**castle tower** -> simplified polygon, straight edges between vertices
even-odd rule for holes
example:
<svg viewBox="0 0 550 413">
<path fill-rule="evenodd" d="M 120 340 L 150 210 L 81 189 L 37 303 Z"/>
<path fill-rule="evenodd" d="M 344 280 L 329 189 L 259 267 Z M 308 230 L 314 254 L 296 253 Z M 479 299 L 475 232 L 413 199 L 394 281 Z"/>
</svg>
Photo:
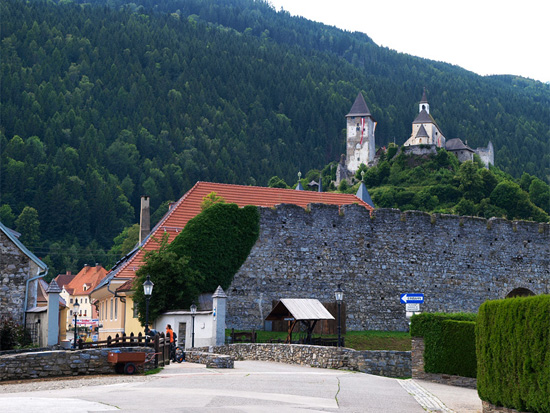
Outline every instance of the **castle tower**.
<svg viewBox="0 0 550 413">
<path fill-rule="evenodd" d="M 374 161 L 375 151 L 375 130 L 376 124 L 364 99 L 362 93 L 359 93 L 350 111 L 346 116 L 347 120 L 347 145 L 346 166 L 349 172 L 354 173 L 358 170 L 360 165 L 363 163 L 367 166 Z"/>
</svg>

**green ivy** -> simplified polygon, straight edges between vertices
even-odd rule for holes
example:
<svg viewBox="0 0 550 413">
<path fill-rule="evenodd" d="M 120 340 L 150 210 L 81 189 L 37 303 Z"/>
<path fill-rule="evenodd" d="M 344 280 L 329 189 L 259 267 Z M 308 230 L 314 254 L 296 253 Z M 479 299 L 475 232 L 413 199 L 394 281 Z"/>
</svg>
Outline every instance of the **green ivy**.
<svg viewBox="0 0 550 413">
<path fill-rule="evenodd" d="M 229 287 L 234 275 L 247 258 L 259 234 L 259 212 L 256 206 L 247 206 L 240 208 L 235 204 L 215 204 L 188 222 L 184 230 L 171 244 L 171 249 L 179 256 L 186 256 L 190 258 L 189 265 L 204 277 L 200 287 L 202 292 L 212 292 L 220 285 L 225 289 Z"/>
</svg>

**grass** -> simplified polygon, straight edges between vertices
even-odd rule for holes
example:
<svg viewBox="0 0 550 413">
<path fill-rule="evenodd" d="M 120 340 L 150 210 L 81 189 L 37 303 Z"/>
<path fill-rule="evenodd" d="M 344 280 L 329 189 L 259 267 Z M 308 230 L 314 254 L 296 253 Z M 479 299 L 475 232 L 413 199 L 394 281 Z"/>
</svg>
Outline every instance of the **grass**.
<svg viewBox="0 0 550 413">
<path fill-rule="evenodd" d="M 153 369 L 144 371 L 143 375 L 151 375 L 156 374 L 162 371 L 163 368 L 159 367 Z"/>
<path fill-rule="evenodd" d="M 384 331 L 349 331 L 343 336 L 345 340 L 345 346 L 357 350 L 386 350 L 407 351 L 411 351 L 411 338 L 410 333 L 406 332 Z M 268 342 L 279 339 L 285 340 L 287 336 L 287 332 L 270 332 L 257 330 L 257 342 Z M 337 335 L 323 335 L 322 338 L 337 338 Z M 231 331 L 226 329 L 226 336 L 230 336 Z M 235 332 L 241 332 L 246 330 L 235 330 Z M 292 338 L 297 337 L 295 332 Z M 313 336 L 318 338 L 318 335 Z"/>
</svg>

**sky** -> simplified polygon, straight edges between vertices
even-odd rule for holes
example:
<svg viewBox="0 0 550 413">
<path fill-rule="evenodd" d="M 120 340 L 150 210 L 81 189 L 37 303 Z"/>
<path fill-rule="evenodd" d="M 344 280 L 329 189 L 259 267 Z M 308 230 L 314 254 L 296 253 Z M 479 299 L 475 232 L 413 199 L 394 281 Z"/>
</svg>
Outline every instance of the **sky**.
<svg viewBox="0 0 550 413">
<path fill-rule="evenodd" d="M 346 30 L 366 33 L 376 44 L 404 53 L 457 65 L 481 75 L 502 74 L 512 74 L 550 83 L 550 0 L 523 0 L 519 1 L 501 0 L 375 0 L 268 0 L 277 10 L 284 9 L 292 15 L 297 15 Z"/>
</svg>

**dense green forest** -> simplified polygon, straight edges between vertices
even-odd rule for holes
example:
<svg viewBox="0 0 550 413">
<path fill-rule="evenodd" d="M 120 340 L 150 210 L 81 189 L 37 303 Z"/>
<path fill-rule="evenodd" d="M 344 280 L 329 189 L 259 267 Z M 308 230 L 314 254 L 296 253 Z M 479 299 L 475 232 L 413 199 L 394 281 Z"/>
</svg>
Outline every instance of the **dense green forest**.
<svg viewBox="0 0 550 413">
<path fill-rule="evenodd" d="M 358 92 L 362 90 L 377 124 L 377 145 L 401 144 L 408 138 L 423 87 L 427 88 L 433 116 L 448 138 L 459 137 L 475 148 L 494 142 L 496 166 L 518 180 L 524 172 L 548 182 L 550 178 L 550 86 L 514 76 L 482 77 L 452 65 L 418 58 L 376 46 L 366 34 L 351 33 L 276 11 L 265 1 L 241 0 L 178 0 L 125 2 L 116 0 L 83 2 L 6 0 L 0 3 L 1 32 L 0 91 L 0 221 L 22 233 L 21 240 L 51 266 L 52 273 L 78 269 L 85 263 L 112 264 L 118 257 L 124 236 L 138 219 L 140 194 L 150 195 L 156 220 L 162 215 L 168 201 L 177 199 L 198 180 L 265 186 L 273 175 L 292 183 L 298 171 L 324 167 L 345 151 L 345 118 Z"/>
</svg>

